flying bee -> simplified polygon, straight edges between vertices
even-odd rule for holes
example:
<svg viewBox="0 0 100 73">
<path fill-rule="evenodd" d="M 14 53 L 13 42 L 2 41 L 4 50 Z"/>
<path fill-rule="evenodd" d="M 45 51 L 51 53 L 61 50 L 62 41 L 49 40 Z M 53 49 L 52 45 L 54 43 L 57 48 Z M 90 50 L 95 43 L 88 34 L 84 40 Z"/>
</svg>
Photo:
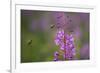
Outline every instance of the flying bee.
<svg viewBox="0 0 100 73">
<path fill-rule="evenodd" d="M 55 26 L 53 23 L 50 27 L 50 28 L 54 28 Z"/>
<path fill-rule="evenodd" d="M 72 34 L 75 32 L 72 30 L 70 30 L 69 33 Z"/>
<path fill-rule="evenodd" d="M 32 40 L 28 40 L 27 44 L 30 45 L 32 44 Z"/>
</svg>

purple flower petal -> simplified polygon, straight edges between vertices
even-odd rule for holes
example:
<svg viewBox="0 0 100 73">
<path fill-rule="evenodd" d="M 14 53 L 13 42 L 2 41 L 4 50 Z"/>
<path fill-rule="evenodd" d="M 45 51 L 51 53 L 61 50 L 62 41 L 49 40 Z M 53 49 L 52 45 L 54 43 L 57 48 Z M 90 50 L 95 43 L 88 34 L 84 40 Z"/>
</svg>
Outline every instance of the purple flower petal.
<svg viewBox="0 0 100 73">
<path fill-rule="evenodd" d="M 58 61 L 59 52 L 58 54 L 57 50 L 54 54 L 54 61 Z"/>
</svg>

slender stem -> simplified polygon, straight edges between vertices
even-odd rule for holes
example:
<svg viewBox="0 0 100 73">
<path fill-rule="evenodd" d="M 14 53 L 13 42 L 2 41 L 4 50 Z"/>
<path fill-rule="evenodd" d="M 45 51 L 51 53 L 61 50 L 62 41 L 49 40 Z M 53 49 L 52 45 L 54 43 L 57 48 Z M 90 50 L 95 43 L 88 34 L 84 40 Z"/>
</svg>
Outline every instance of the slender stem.
<svg viewBox="0 0 100 73">
<path fill-rule="evenodd" d="M 67 59 L 66 56 L 66 41 L 65 34 L 65 30 L 64 32 L 64 49 L 65 61 Z"/>
</svg>

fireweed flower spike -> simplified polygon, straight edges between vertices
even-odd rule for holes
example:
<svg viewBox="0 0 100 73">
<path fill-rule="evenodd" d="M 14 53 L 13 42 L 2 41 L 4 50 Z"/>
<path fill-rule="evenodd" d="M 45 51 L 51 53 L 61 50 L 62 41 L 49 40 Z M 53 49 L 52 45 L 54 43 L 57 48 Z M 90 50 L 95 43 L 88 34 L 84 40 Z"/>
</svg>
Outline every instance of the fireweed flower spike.
<svg viewBox="0 0 100 73">
<path fill-rule="evenodd" d="M 58 30 L 60 31 L 57 31 L 55 39 L 55 43 L 58 47 L 59 45 L 60 50 L 64 51 L 63 57 L 65 60 L 69 60 L 74 58 L 75 54 L 75 49 L 74 42 L 74 38 L 72 34 L 66 34 L 68 33 L 65 34 L 63 30 Z"/>
<path fill-rule="evenodd" d="M 56 25 L 55 25 L 57 29 L 63 29 L 67 22 L 67 20 L 65 16 L 64 12 L 54 12 L 53 14 L 55 22 L 56 22 Z"/>
<path fill-rule="evenodd" d="M 56 45 L 59 46 L 60 49 L 59 50 L 63 51 L 63 54 L 60 55 L 60 53 L 59 52 L 55 52 L 54 55 L 54 61 L 58 61 L 60 59 L 57 57 L 61 56 L 62 55 L 64 61 L 65 60 L 70 60 L 74 59 L 75 53 L 74 39 L 73 35 L 70 33 L 71 34 L 65 33 L 65 27 L 64 29 L 65 26 L 64 25 L 66 24 L 66 20 L 65 16 L 63 12 L 55 12 L 54 15 L 55 13 L 55 18 L 56 22 L 57 30 L 54 42 L 55 42 Z M 66 25 L 66 27 L 67 27 L 67 26 Z M 58 29 L 58 27 L 59 27 L 59 28 Z"/>
</svg>

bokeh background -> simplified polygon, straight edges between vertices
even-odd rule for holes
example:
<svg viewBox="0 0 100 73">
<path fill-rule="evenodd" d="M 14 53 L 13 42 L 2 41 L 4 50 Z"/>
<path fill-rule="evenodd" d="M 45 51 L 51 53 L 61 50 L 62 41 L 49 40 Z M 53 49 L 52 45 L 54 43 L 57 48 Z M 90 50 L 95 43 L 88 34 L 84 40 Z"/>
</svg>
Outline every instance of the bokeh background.
<svg viewBox="0 0 100 73">
<path fill-rule="evenodd" d="M 54 38 L 55 38 L 55 34 L 57 30 L 55 27 L 51 27 L 54 25 L 56 25 L 56 21 L 54 19 L 54 11 L 43 11 L 27 10 L 21 10 L 21 15 L 20 13 L 21 19 L 21 63 L 36 62 L 44 62 L 53 61 L 54 57 L 54 52 L 59 49 L 59 47 L 55 45 Z M 69 27 L 65 29 L 68 31 L 73 31 L 73 33 L 75 36 L 75 41 L 76 53 L 76 57 L 75 55 L 76 59 L 74 60 L 89 60 L 90 56 L 88 55 L 90 54 L 89 51 L 90 50 L 89 45 L 89 17 L 90 17 L 89 13 L 79 12 L 64 12 L 66 18 L 68 23 L 65 24 L 67 24 L 66 27 Z"/>
</svg>

